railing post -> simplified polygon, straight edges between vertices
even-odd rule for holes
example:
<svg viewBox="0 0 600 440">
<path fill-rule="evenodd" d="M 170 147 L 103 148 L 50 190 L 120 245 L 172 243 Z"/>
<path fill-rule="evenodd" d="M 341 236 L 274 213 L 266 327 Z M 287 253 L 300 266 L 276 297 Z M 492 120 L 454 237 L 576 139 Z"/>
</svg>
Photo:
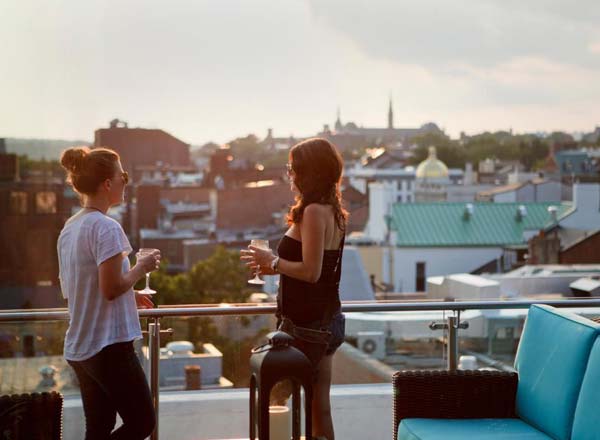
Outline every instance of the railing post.
<svg viewBox="0 0 600 440">
<path fill-rule="evenodd" d="M 457 337 L 458 329 L 458 318 L 453 316 L 447 317 L 448 343 L 448 348 L 447 369 L 450 371 L 457 371 L 458 345 Z"/>
<path fill-rule="evenodd" d="M 153 322 L 149 323 L 149 344 L 150 366 L 150 382 L 151 394 L 156 416 L 156 424 L 154 432 L 151 436 L 151 440 L 159 440 L 159 370 L 160 348 L 160 318 L 152 318 Z"/>
</svg>

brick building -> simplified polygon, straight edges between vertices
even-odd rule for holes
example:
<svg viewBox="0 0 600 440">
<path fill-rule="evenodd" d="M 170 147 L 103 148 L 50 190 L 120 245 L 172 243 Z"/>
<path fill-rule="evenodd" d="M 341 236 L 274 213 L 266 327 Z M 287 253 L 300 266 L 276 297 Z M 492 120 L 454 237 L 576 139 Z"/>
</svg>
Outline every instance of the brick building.
<svg viewBox="0 0 600 440">
<path fill-rule="evenodd" d="M 2 243 L 2 252 L 0 258 L 0 286 L 26 287 L 37 286 L 58 286 L 58 268 L 56 243 L 65 221 L 70 217 L 72 207 L 77 204 L 77 199 L 68 197 L 68 192 L 65 184 L 61 182 L 32 183 L 34 182 L 0 182 L 0 243 Z"/>
<path fill-rule="evenodd" d="M 205 176 L 204 185 L 208 187 L 214 187 L 218 189 L 229 189 L 242 188 L 251 182 L 265 181 L 270 180 L 277 182 L 282 182 L 287 181 L 285 168 L 283 166 L 266 168 L 253 166 L 255 165 L 251 163 L 245 163 L 233 165 L 234 159 L 229 148 L 225 147 L 216 150 L 209 159 L 209 168 Z"/>
<path fill-rule="evenodd" d="M 19 173 L 19 165 L 18 158 L 16 154 L 4 154 L 0 153 L 0 182 L 11 182 L 20 180 Z"/>
<path fill-rule="evenodd" d="M 136 185 L 135 190 L 136 198 L 134 227 L 132 229 L 133 235 L 137 237 L 140 229 L 144 228 L 149 229 L 159 228 L 159 220 L 168 214 L 175 218 L 169 219 L 176 221 L 190 215 L 196 215 L 194 210 L 188 210 L 180 209 L 178 213 L 176 209 L 171 209 L 174 205 L 178 206 L 199 207 L 205 207 L 210 211 L 214 211 L 214 205 L 216 202 L 215 190 L 198 186 L 189 186 L 167 187 L 156 184 L 144 184 Z"/>
<path fill-rule="evenodd" d="M 126 123 L 116 119 L 110 122 L 109 128 L 103 128 L 95 130 L 94 147 L 107 147 L 115 150 L 120 154 L 123 166 L 134 178 L 136 174 L 135 166 L 141 166 L 155 165 L 159 163 L 177 167 L 190 167 L 190 145 L 178 139 L 165 131 L 158 129 L 129 128 Z"/>
<path fill-rule="evenodd" d="M 288 184 L 280 183 L 273 183 L 265 186 L 248 186 L 236 189 L 218 191 L 217 204 L 216 229 L 221 230 L 244 232 L 254 229 L 259 230 L 270 227 L 281 228 L 285 225 L 283 217 L 288 210 L 290 205 L 293 201 L 293 196 Z"/>
<path fill-rule="evenodd" d="M 560 227 L 557 227 L 549 231 L 540 231 L 540 233 L 530 239 L 528 245 L 528 264 L 600 264 L 600 252 L 597 251 L 600 247 L 600 230 L 589 231 L 572 229 Z"/>
</svg>

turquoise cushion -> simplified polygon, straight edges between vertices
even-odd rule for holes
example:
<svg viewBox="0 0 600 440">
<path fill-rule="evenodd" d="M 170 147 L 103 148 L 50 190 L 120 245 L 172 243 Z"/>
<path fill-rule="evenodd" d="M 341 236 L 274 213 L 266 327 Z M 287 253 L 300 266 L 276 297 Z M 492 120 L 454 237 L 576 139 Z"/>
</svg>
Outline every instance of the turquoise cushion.
<svg viewBox="0 0 600 440">
<path fill-rule="evenodd" d="M 427 440 L 431 439 L 450 440 L 550 440 L 550 437 L 519 419 L 426 419 L 413 418 L 402 420 L 399 427 L 398 440 Z"/>
<path fill-rule="evenodd" d="M 522 419 L 558 440 L 570 440 L 575 408 L 589 355 L 598 332 L 598 325 L 589 320 L 568 312 L 541 305 L 535 305 L 530 308 L 517 353 L 515 365 L 519 375 L 516 404 L 517 415 Z"/>
<path fill-rule="evenodd" d="M 600 336 L 596 341 L 592 349 L 586 371 L 584 377 L 575 413 L 573 427 L 572 439 L 581 440 L 600 440 L 600 405 L 599 401 L 600 391 Z"/>
</svg>

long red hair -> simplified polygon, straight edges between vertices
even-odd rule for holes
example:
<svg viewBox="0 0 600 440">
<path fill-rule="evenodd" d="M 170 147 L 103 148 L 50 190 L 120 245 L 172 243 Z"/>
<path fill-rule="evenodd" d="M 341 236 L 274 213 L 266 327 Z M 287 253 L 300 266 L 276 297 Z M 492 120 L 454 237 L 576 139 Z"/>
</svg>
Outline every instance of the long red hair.
<svg viewBox="0 0 600 440">
<path fill-rule="evenodd" d="M 348 213 L 343 207 L 340 188 L 343 170 L 343 159 L 335 146 L 326 139 L 318 138 L 312 138 L 301 142 L 292 147 L 289 154 L 289 158 L 294 176 L 294 182 L 299 192 L 295 199 L 296 203 L 291 207 L 287 217 L 288 224 L 301 223 L 305 207 L 312 203 L 327 204 L 333 206 L 336 224 L 340 230 L 345 231 Z"/>
</svg>

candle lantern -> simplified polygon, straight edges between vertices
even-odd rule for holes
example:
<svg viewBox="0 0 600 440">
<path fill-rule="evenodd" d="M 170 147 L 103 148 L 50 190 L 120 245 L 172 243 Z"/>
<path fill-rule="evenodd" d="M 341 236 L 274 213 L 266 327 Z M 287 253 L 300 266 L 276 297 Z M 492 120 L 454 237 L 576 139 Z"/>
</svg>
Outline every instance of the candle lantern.
<svg viewBox="0 0 600 440">
<path fill-rule="evenodd" d="M 287 379 L 292 383 L 292 440 L 300 440 L 301 416 L 300 392 L 303 387 L 305 396 L 305 434 L 307 438 L 311 438 L 312 429 L 311 404 L 312 400 L 313 366 L 306 356 L 299 350 L 291 346 L 292 337 L 283 331 L 275 331 L 267 335 L 268 343 L 253 349 L 250 359 L 251 376 L 250 381 L 250 440 L 256 440 L 256 428 L 258 428 L 258 439 L 263 440 L 279 440 L 270 438 L 269 421 L 269 407 L 271 391 L 276 384 Z"/>
</svg>

